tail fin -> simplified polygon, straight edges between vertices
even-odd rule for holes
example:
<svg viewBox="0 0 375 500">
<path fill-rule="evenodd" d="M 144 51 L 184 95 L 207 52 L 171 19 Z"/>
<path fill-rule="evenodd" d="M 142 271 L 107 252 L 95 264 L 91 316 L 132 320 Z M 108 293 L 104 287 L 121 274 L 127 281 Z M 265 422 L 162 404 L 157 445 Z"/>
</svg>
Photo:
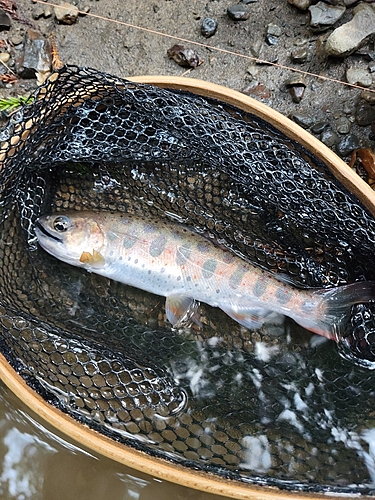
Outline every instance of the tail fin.
<svg viewBox="0 0 375 500">
<path fill-rule="evenodd" d="M 375 281 L 363 281 L 327 290 L 318 290 L 312 293 L 315 297 L 320 296 L 323 313 L 320 319 L 318 320 L 312 316 L 311 318 L 295 319 L 300 325 L 314 332 L 334 340 L 338 342 L 342 325 L 345 318 L 347 318 L 353 305 L 370 301 L 375 301 Z"/>
</svg>

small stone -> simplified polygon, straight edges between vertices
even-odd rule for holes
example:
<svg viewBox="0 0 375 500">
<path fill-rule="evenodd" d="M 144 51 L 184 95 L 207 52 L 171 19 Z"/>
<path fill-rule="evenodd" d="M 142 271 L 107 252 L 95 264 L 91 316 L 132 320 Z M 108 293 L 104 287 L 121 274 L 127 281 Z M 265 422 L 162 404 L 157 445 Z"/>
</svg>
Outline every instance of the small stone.
<svg viewBox="0 0 375 500">
<path fill-rule="evenodd" d="M 242 93 L 247 94 L 247 95 L 261 99 L 269 99 L 271 96 L 269 89 L 262 84 L 258 82 L 254 82 L 243 90 L 242 89 Z"/>
<path fill-rule="evenodd" d="M 372 84 L 372 76 L 367 70 L 359 68 L 348 68 L 346 72 L 346 78 L 348 83 L 355 85 L 359 85 L 367 88 L 371 86 Z"/>
<path fill-rule="evenodd" d="M 62 23 L 70 25 L 75 23 L 77 20 L 79 13 L 78 8 L 71 4 L 66 2 L 65 2 L 60 5 L 54 8 L 55 15 L 57 20 Z"/>
<path fill-rule="evenodd" d="M 370 72 L 370 73 L 374 73 L 375 71 L 375 61 L 371 61 L 368 66 L 368 68 Z"/>
<path fill-rule="evenodd" d="M 336 125 L 336 129 L 339 134 L 347 134 L 349 133 L 351 128 L 351 124 L 349 120 L 345 117 L 341 117 L 337 120 Z"/>
<path fill-rule="evenodd" d="M 306 62 L 306 61 L 308 57 L 308 44 L 304 44 L 306 45 L 299 47 L 295 49 L 291 52 L 291 58 L 293 62 L 301 63 Z"/>
<path fill-rule="evenodd" d="M 310 113 L 300 112 L 297 112 L 290 114 L 289 117 L 290 118 L 299 125 L 304 128 L 307 129 L 311 127 L 315 124 L 315 119 Z"/>
<path fill-rule="evenodd" d="M 242 0 L 242 3 L 246 4 L 247 6 L 247 4 L 254 3 L 258 2 L 258 0 Z"/>
<path fill-rule="evenodd" d="M 11 25 L 11 20 L 10 16 L 5 12 L 6 11 L 0 10 L 0 31 L 6 31 L 10 29 Z"/>
<path fill-rule="evenodd" d="M 216 33 L 217 29 L 217 22 L 213 19 L 208 17 L 203 19 L 201 27 L 201 32 L 204 37 L 208 38 L 212 36 Z"/>
<path fill-rule="evenodd" d="M 375 33 L 375 10 L 366 4 L 361 4 L 353 9 L 354 15 L 350 21 L 335 29 L 328 37 L 325 44 L 325 51 L 327 55 L 342 57 L 344 57 L 350 54 L 360 47 L 369 36 Z"/>
<path fill-rule="evenodd" d="M 375 92 L 367 91 L 362 91 L 360 95 L 361 99 L 365 100 L 366 101 L 370 104 L 375 104 Z"/>
<path fill-rule="evenodd" d="M 51 6 L 47 5 L 44 10 L 44 17 L 47 18 L 51 17 L 53 14 L 53 8 Z"/>
<path fill-rule="evenodd" d="M 272 35 L 276 37 L 280 37 L 282 34 L 282 29 L 278 25 L 271 23 L 267 25 L 267 34 Z"/>
<path fill-rule="evenodd" d="M 370 105 L 367 101 L 361 100 L 357 106 L 355 112 L 355 119 L 358 125 L 361 126 L 367 126 L 371 124 L 375 119 L 375 108 Z"/>
<path fill-rule="evenodd" d="M 352 153 L 355 149 L 358 149 L 360 144 L 357 136 L 353 134 L 349 134 L 345 136 L 344 136 L 336 146 L 336 152 L 342 157 L 346 157 Z"/>
<path fill-rule="evenodd" d="M 16 34 L 11 35 L 10 40 L 14 47 L 20 46 L 23 42 L 24 40 L 24 36 L 19 33 L 14 33 Z"/>
<path fill-rule="evenodd" d="M 265 39 L 267 44 L 271 46 L 273 46 L 277 44 L 278 42 L 278 37 L 274 35 L 266 34 L 266 38 Z"/>
<path fill-rule="evenodd" d="M 195 68 L 201 65 L 204 61 L 200 59 L 197 53 L 193 50 L 177 44 L 168 49 L 167 54 L 169 58 L 174 60 L 179 66 L 191 68 Z"/>
<path fill-rule="evenodd" d="M 33 19 L 37 20 L 44 16 L 44 8 L 40 5 L 38 5 L 33 8 L 32 15 Z"/>
<path fill-rule="evenodd" d="M 288 3 L 294 6 L 300 10 L 304 11 L 308 9 L 310 5 L 311 1 L 309 0 L 288 0 Z"/>
<path fill-rule="evenodd" d="M 250 75 L 251 79 L 252 79 L 256 78 L 259 72 L 259 66 L 253 63 L 252 63 L 247 67 L 246 72 Z"/>
<path fill-rule="evenodd" d="M 42 73 L 44 74 L 50 71 L 52 59 L 49 42 L 38 32 L 32 29 L 26 31 L 23 50 L 23 55 L 17 69 L 17 74 L 23 78 L 34 78 L 37 73 Z"/>
<path fill-rule="evenodd" d="M 301 99 L 302 100 L 305 90 L 305 85 L 295 85 L 289 88 L 289 92 L 292 98 L 292 101 L 295 103 L 300 103 Z"/>
<path fill-rule="evenodd" d="M 331 6 L 321 1 L 314 5 L 309 7 L 310 17 L 310 25 L 311 27 L 319 30 L 323 30 L 327 29 L 336 23 L 344 14 L 347 8 L 343 6 Z"/>
<path fill-rule="evenodd" d="M 243 21 L 249 19 L 250 15 L 246 8 L 243 4 L 234 4 L 236 5 L 229 6 L 227 9 L 227 14 L 230 19 L 237 21 Z"/>
<path fill-rule="evenodd" d="M 4 53 L 0 53 L 0 60 L 1 62 L 7 64 L 10 59 L 10 54 L 7 52 L 2 52 Z"/>
<path fill-rule="evenodd" d="M 332 129 L 328 128 L 327 129 L 323 131 L 320 139 L 326 146 L 331 148 L 332 147 L 339 143 L 339 137 Z"/>
<path fill-rule="evenodd" d="M 318 135 L 319 134 L 320 134 L 330 126 L 330 123 L 325 121 L 320 121 L 322 122 L 318 122 L 311 128 L 311 132 Z"/>
</svg>

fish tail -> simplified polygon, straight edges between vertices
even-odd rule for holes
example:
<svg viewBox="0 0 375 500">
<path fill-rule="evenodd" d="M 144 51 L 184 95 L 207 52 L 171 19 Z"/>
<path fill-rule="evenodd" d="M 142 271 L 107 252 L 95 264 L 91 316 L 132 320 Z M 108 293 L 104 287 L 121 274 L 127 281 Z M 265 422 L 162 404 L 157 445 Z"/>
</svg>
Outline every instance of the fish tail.
<svg viewBox="0 0 375 500">
<path fill-rule="evenodd" d="M 375 281 L 362 281 L 332 289 L 315 291 L 312 295 L 313 299 L 311 303 L 315 302 L 322 311 L 320 318 L 314 317 L 313 310 L 310 317 L 300 320 L 300 318 L 295 320 L 301 325 L 314 332 L 336 341 L 340 341 L 340 334 L 343 327 L 345 318 L 348 318 L 353 305 L 370 301 L 375 301 Z"/>
</svg>

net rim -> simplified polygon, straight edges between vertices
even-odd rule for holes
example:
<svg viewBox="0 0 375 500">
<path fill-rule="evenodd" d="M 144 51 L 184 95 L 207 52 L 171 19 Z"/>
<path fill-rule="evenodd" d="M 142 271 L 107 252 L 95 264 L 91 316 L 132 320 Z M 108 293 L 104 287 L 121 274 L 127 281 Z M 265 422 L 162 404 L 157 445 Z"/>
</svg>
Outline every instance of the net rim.
<svg viewBox="0 0 375 500">
<path fill-rule="evenodd" d="M 295 498 L 336 500 L 338 495 L 312 493 L 297 491 L 283 491 L 275 487 L 251 485 L 234 480 L 222 478 L 209 473 L 193 470 L 150 455 L 113 440 L 86 426 L 54 407 L 37 394 L 10 365 L 4 356 L 0 353 L 0 379 L 23 403 L 41 419 L 79 444 L 95 453 L 142 472 L 161 479 L 197 490 L 240 500 L 250 499 L 257 500 L 289 500 Z M 331 150 L 308 132 L 291 120 L 264 104 L 244 94 L 226 87 L 201 80 L 183 77 L 159 76 L 152 75 L 127 78 L 138 83 L 155 85 L 163 88 L 187 91 L 233 105 L 262 119 L 281 131 L 288 137 L 298 142 L 327 165 L 336 178 L 349 190 L 360 199 L 375 217 L 375 192 L 352 169 Z M 372 497 L 360 496 L 364 499 Z"/>
</svg>

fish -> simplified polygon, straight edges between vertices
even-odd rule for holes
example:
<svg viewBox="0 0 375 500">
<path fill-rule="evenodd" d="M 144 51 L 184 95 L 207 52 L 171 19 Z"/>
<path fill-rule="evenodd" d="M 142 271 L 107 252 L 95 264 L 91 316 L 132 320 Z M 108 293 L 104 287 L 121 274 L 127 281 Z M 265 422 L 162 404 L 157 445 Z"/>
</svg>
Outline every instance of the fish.
<svg viewBox="0 0 375 500">
<path fill-rule="evenodd" d="M 250 329 L 257 329 L 276 314 L 289 317 L 304 328 L 333 340 L 337 340 L 341 324 L 354 304 L 375 300 L 375 281 L 360 281 L 334 288 L 317 288 L 301 289 L 294 286 L 284 278 L 252 265 L 210 239 L 189 229 L 178 223 L 160 218 L 146 217 L 125 213 L 97 212 L 84 211 L 45 215 L 36 220 L 35 231 L 39 245 L 47 252 L 56 258 L 69 264 L 151 293 L 166 297 L 166 317 L 175 329 L 189 322 L 199 324 L 199 306 L 200 302 L 219 308 L 241 325 Z"/>
</svg>

